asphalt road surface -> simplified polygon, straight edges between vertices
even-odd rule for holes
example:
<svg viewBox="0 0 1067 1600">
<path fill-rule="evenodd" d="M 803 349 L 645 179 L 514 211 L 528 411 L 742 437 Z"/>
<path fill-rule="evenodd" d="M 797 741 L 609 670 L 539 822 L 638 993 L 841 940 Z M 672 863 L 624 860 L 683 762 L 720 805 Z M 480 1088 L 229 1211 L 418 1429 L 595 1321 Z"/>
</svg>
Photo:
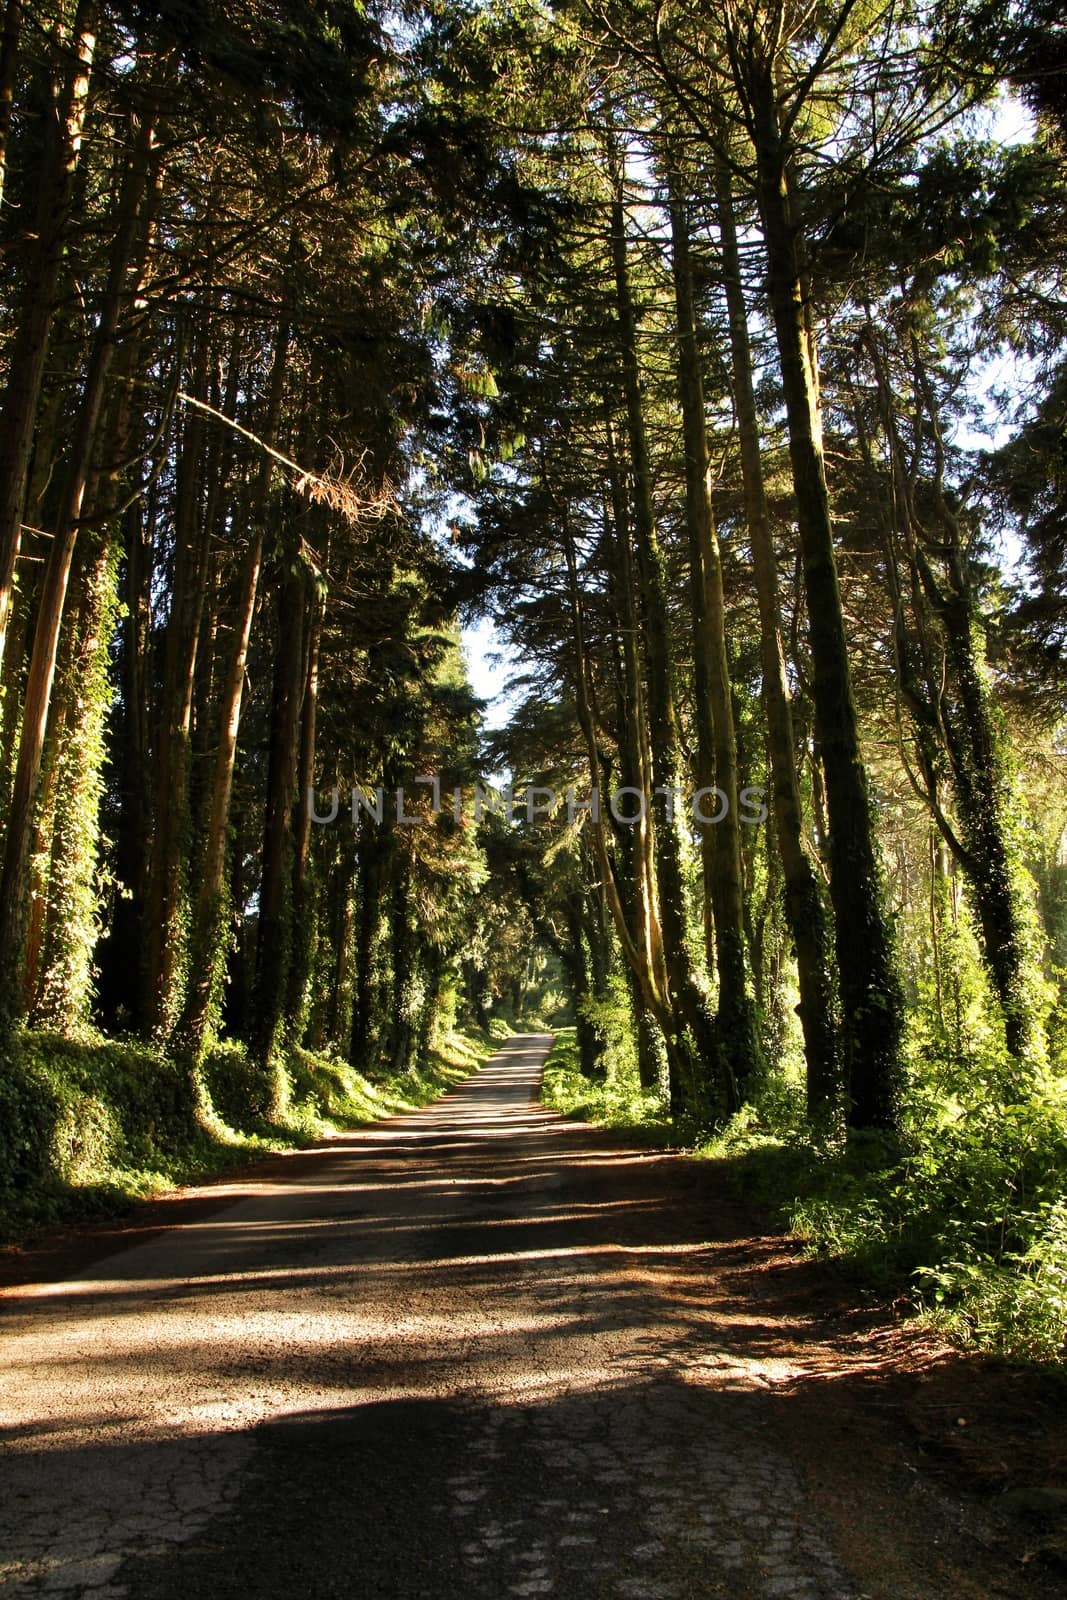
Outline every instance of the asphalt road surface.
<svg viewBox="0 0 1067 1600">
<path fill-rule="evenodd" d="M 813 1499 L 771 1401 L 791 1362 L 759 1314 L 715 1288 L 723 1254 L 703 1199 L 707 1175 L 698 1162 L 638 1150 L 539 1108 L 535 1097 L 548 1036 L 517 1036 L 484 1069 L 430 1108 L 371 1126 L 289 1158 L 225 1209 L 108 1257 L 61 1283 L 30 1285 L 0 1295 L 0 1582 L 3 1593 L 146 1600 L 472 1599 L 649 1600 L 727 1596 L 734 1600 L 848 1600 L 891 1592 L 842 1558 L 832 1522 Z"/>
</svg>

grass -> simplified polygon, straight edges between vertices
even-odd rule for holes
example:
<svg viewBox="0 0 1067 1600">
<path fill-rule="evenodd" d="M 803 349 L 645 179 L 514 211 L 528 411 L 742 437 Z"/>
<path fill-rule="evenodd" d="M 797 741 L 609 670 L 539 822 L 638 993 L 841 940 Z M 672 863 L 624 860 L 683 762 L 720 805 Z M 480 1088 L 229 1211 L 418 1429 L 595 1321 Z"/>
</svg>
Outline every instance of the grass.
<svg viewBox="0 0 1067 1600">
<path fill-rule="evenodd" d="M 325 1134 L 423 1106 L 473 1071 L 492 1053 L 493 1043 L 480 1033 L 451 1032 L 415 1071 L 373 1079 L 355 1071 L 346 1062 L 300 1050 L 270 1077 L 255 1067 L 240 1044 L 222 1043 L 207 1056 L 197 1076 L 149 1045 L 97 1038 L 76 1042 L 49 1033 L 25 1032 L 11 1058 L 0 1066 L 0 1242 L 21 1243 L 48 1227 L 120 1215 L 134 1203 L 180 1186 L 230 1174 L 271 1153 L 304 1145 Z"/>
<path fill-rule="evenodd" d="M 545 1063 L 541 1096 L 543 1103 L 567 1116 L 627 1131 L 646 1144 L 683 1144 L 682 1135 L 675 1130 L 660 1095 L 642 1089 L 633 1076 L 608 1070 L 603 1078 L 589 1079 L 580 1072 L 575 1027 L 557 1030 L 553 1047 Z"/>
</svg>

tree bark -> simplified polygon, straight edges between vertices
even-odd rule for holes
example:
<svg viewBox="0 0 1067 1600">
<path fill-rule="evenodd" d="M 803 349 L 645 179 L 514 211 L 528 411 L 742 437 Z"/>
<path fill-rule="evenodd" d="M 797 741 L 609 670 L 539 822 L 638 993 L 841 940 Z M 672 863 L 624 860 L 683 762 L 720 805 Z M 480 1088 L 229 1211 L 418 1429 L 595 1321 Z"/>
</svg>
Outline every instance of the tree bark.
<svg viewBox="0 0 1067 1600">
<path fill-rule="evenodd" d="M 36 245 L 26 272 L 26 297 L 12 349 L 6 400 L 0 420 L 0 667 L 2 663 L 13 596 L 14 575 L 19 552 L 35 425 L 70 218 L 75 174 L 81 145 L 95 46 L 96 0 L 79 0 L 71 31 L 68 71 L 56 89 L 54 104 L 45 128 L 45 152 L 36 223 Z"/>
<path fill-rule="evenodd" d="M 291 826 L 293 839 L 292 906 L 292 954 L 288 976 L 285 1025 L 294 1043 L 298 1043 L 307 1004 L 307 993 L 314 963 L 313 884 L 311 877 L 311 823 L 308 794 L 314 780 L 319 684 L 319 660 L 326 605 L 326 590 L 323 586 L 311 601 L 306 652 L 295 793 Z M 328 560 L 328 547 L 322 563 Z"/>
<path fill-rule="evenodd" d="M 19 41 L 22 17 L 22 0 L 6 0 L 0 34 L 0 207 L 3 202 L 7 168 L 7 152 L 19 55 Z"/>
<path fill-rule="evenodd" d="M 791 704 L 781 632 L 781 609 L 776 554 L 765 492 L 745 300 L 729 169 L 720 159 L 716 169 L 716 194 L 745 507 L 759 608 L 763 693 L 775 829 L 785 884 L 785 910 L 796 956 L 800 1001 L 798 1012 L 804 1037 L 808 1112 L 814 1121 L 825 1121 L 840 1093 L 840 1063 L 829 961 L 827 918 L 818 879 L 804 845 L 803 810 L 797 767 Z"/>
<path fill-rule="evenodd" d="M 750 85 L 757 157 L 758 198 L 768 270 L 768 287 L 780 360 L 807 602 L 815 706 L 826 778 L 831 880 L 844 1038 L 844 1058 L 850 1129 L 893 1135 L 898 1131 L 903 1003 L 883 898 L 883 880 L 873 832 L 866 771 L 861 755 L 824 462 L 816 386 L 812 368 L 795 232 L 790 220 L 784 168 L 789 154 L 781 137 L 771 71 L 757 70 Z"/>
<path fill-rule="evenodd" d="M 151 123 L 146 116 L 138 119 L 123 183 L 108 276 L 63 480 L 54 537 L 44 577 L 25 696 L 22 730 L 9 814 L 0 890 L 0 1028 L 12 1025 L 22 1013 L 22 994 L 18 976 L 21 966 L 33 816 L 69 576 L 107 375 L 113 352 L 116 332 L 128 288 L 126 280 L 140 218 L 140 204 L 148 176 L 152 137 Z"/>
<path fill-rule="evenodd" d="M 959 519 L 947 504 L 940 482 L 941 460 L 932 486 L 937 528 L 932 532 L 922 527 L 904 451 L 890 379 L 877 336 L 869 324 L 867 341 L 873 361 L 883 427 L 889 444 L 901 538 L 912 578 L 911 590 L 924 684 L 920 690 L 910 669 L 907 638 L 898 642 L 898 672 L 920 741 L 937 738 L 945 754 L 959 828 L 958 836 L 937 803 L 931 805 L 932 816 L 963 872 L 977 917 L 983 959 L 1002 1011 L 1007 1049 L 1019 1063 L 1031 1062 L 1043 1052 L 1039 1023 L 1027 996 L 1030 959 L 1027 948 L 1026 915 L 1018 878 L 1021 866 L 1010 845 L 1005 810 L 1010 788 L 980 654 L 978 610 L 962 541 Z M 940 424 L 924 358 L 915 340 L 911 341 L 917 406 L 922 407 L 940 453 Z M 896 557 L 892 536 L 887 537 L 887 558 L 892 573 Z M 940 640 L 941 651 L 926 646 L 927 632 Z M 904 629 L 904 614 L 898 597 L 897 628 Z M 945 679 L 955 692 L 945 694 Z"/>
<path fill-rule="evenodd" d="M 176 473 L 173 588 L 164 646 L 163 686 L 156 761 L 155 800 L 147 913 L 144 1010 L 146 1029 L 163 1037 L 173 1025 L 180 967 L 188 952 L 182 926 L 182 897 L 190 842 L 189 762 L 194 684 L 207 572 L 209 530 L 203 504 L 204 413 L 191 407 L 185 419 Z M 206 329 L 199 332 L 191 382 L 193 394 L 202 397 L 206 388 L 209 335 Z"/>
<path fill-rule="evenodd" d="M 303 642 L 307 587 L 304 571 L 291 569 L 285 574 L 279 596 L 278 643 L 275 656 L 257 946 L 257 1019 L 255 1045 L 257 1057 L 267 1067 L 280 1041 L 292 951 L 292 895 L 293 843 L 292 824 L 304 675 Z"/>
<path fill-rule="evenodd" d="M 227 913 L 225 886 L 226 849 L 248 654 L 259 589 L 268 511 L 269 467 L 265 462 L 260 468 L 251 518 L 251 537 L 240 570 L 234 615 L 234 627 L 219 709 L 218 736 L 193 919 L 193 956 L 185 1002 L 177 1031 L 179 1046 L 194 1062 L 201 1056 L 212 1011 L 218 1002 L 225 973 L 220 968 L 219 950 Z M 288 330 L 282 327 L 276 341 L 264 422 L 266 440 L 271 440 L 278 428 L 288 348 Z"/>
<path fill-rule="evenodd" d="M 728 658 L 722 565 L 713 509 L 698 323 L 693 286 L 688 217 L 678 174 L 669 172 L 673 272 L 676 304 L 680 395 L 683 419 L 695 678 L 695 715 L 697 734 L 697 790 L 716 787 L 726 799 L 713 807 L 713 815 L 725 809 L 718 822 L 700 821 L 708 812 L 703 804 L 698 811 L 706 892 L 714 908 L 715 967 L 717 972 L 719 1039 L 739 1097 L 743 1099 L 762 1074 L 763 1062 L 746 964 L 737 749 Z"/>
<path fill-rule="evenodd" d="M 620 358 L 626 405 L 633 488 L 634 528 L 644 629 L 653 782 L 667 797 L 677 793 L 681 771 L 664 566 L 656 530 L 633 302 L 630 285 L 621 176 L 617 175 L 612 206 L 611 246 Z M 654 830 L 660 919 L 673 1015 L 673 1030 L 686 1070 L 670 1085 L 674 1111 L 689 1109 L 702 1116 L 732 1110 L 741 1103 L 730 1066 L 722 1056 L 707 1003 L 696 982 L 686 942 L 684 887 L 678 819 L 665 797 Z"/>
</svg>

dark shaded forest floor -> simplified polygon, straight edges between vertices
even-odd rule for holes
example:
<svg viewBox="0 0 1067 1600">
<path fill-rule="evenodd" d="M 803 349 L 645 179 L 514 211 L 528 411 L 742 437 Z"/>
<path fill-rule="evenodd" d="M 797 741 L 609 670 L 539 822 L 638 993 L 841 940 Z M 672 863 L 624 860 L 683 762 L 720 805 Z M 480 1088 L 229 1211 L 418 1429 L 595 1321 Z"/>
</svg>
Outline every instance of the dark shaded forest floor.
<svg viewBox="0 0 1067 1600">
<path fill-rule="evenodd" d="M 898 1600 L 1067 1594 L 1067 1393 L 1060 1378 L 949 1352 L 760 1225 L 722 1165 L 627 1146 L 622 1137 L 563 1120 L 532 1102 L 547 1039 L 525 1035 L 435 1106 L 268 1160 L 239 1178 L 152 1203 L 121 1223 L 60 1236 L 4 1258 L 0 1314 L 0 1588 L 111 1600 L 358 1595 L 362 1598 L 547 1595 L 666 1600 L 686 1596 Z"/>
</svg>

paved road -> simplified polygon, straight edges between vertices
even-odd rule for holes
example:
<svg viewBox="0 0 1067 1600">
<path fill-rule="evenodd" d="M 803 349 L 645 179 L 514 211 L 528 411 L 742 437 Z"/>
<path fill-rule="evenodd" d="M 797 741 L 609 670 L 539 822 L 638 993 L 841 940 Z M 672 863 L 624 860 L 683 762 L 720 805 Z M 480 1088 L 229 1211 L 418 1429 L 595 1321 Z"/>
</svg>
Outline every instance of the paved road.
<svg viewBox="0 0 1067 1600">
<path fill-rule="evenodd" d="M 731 1306 L 707 1290 L 713 1255 L 698 1163 L 622 1149 L 607 1136 L 541 1110 L 534 1097 L 548 1037 L 517 1036 L 481 1072 L 433 1106 L 287 1159 L 283 1177 L 250 1185 L 247 1199 L 111 1257 L 62 1284 L 32 1286 L 0 1295 L 0 1588 L 7 1594 L 91 1595 L 97 1600 L 320 1600 L 445 1600 L 545 1596 L 638 1600 L 725 1596 L 735 1600 L 854 1600 L 867 1591 L 844 1571 L 780 1435 L 769 1393 L 784 1367 L 752 1307 Z"/>
</svg>

